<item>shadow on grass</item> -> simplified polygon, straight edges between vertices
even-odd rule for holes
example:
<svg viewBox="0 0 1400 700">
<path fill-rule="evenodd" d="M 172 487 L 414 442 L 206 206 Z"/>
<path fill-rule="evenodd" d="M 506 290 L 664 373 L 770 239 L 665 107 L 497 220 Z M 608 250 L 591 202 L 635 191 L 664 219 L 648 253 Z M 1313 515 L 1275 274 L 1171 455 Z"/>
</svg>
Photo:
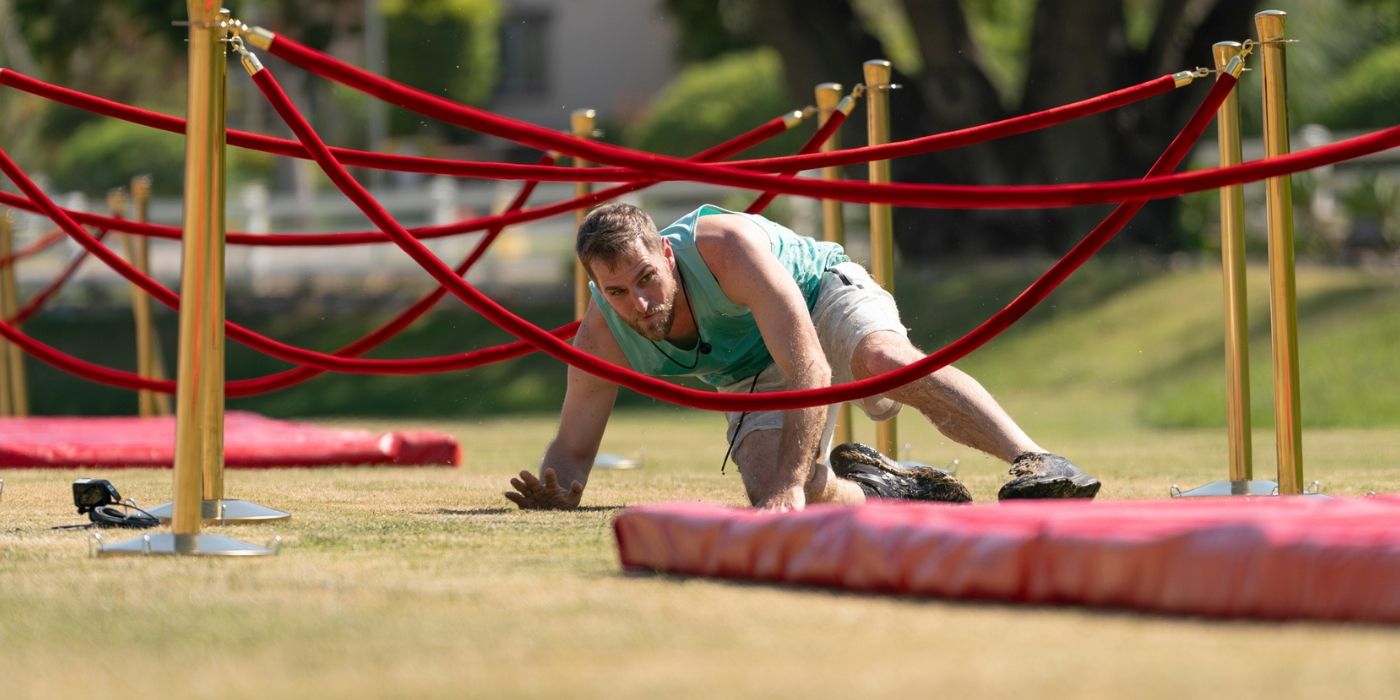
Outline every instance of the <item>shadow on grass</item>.
<svg viewBox="0 0 1400 700">
<path fill-rule="evenodd" d="M 455 509 L 441 508 L 437 509 L 433 514 L 443 515 L 466 516 L 495 515 L 501 515 L 509 513 L 515 510 L 515 508 L 499 507 L 495 508 Z"/>
<path fill-rule="evenodd" d="M 1251 617 L 1242 615 L 1213 615 L 1201 613 L 1067 602 L 1059 603 L 1028 603 L 1011 600 L 943 597 L 890 590 L 864 591 L 828 586 L 705 576 L 639 569 L 625 569 L 612 575 L 626 579 L 654 580 L 677 583 L 699 581 L 742 589 L 787 590 L 795 593 L 822 594 L 845 598 L 894 601 L 914 606 L 947 606 L 972 610 L 1021 610 L 1046 613 L 1084 613 L 1108 618 L 1196 623 L 1224 627 L 1256 627 L 1273 628 L 1283 625 L 1302 625 L 1344 628 L 1369 628 L 1394 630 L 1394 623 L 1379 620 L 1357 619 Z"/>
<path fill-rule="evenodd" d="M 457 509 L 440 508 L 436 510 L 435 514 L 444 515 L 467 516 L 502 515 L 522 511 L 515 507 L 494 507 L 492 508 Z M 625 505 L 599 505 L 597 506 L 583 506 L 567 512 L 601 512 L 616 511 L 626 507 Z"/>
</svg>

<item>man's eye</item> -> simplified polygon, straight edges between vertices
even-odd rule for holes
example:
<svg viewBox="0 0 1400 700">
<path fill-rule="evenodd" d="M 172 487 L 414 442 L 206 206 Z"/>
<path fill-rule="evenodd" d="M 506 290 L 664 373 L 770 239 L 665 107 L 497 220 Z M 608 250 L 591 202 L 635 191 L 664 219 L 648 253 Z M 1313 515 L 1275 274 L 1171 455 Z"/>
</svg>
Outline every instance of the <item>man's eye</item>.
<svg viewBox="0 0 1400 700">
<path fill-rule="evenodd" d="M 641 282 L 644 284 L 651 282 L 655 278 L 655 273 L 647 273 L 642 277 Z"/>
</svg>

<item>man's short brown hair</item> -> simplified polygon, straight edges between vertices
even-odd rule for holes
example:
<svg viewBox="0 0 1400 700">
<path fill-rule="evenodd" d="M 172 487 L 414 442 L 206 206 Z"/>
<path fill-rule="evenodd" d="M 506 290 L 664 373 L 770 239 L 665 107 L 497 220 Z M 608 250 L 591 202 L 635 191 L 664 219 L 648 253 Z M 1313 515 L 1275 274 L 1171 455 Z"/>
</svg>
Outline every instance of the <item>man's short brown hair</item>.
<svg viewBox="0 0 1400 700">
<path fill-rule="evenodd" d="M 611 203 L 594 208 L 585 218 L 578 229 L 576 241 L 576 254 L 587 272 L 592 276 L 591 263 L 595 260 L 612 267 L 624 254 L 630 252 L 633 241 L 640 241 L 648 251 L 655 252 L 661 250 L 661 239 L 654 222 L 649 215 L 637 207 L 622 203 Z"/>
</svg>

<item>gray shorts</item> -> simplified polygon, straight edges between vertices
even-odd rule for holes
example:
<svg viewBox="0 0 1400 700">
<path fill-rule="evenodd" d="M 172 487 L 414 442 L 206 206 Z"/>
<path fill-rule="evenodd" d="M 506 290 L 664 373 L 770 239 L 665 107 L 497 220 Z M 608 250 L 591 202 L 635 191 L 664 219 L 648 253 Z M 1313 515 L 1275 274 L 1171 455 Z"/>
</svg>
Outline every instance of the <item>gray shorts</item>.
<svg viewBox="0 0 1400 700">
<path fill-rule="evenodd" d="M 856 348 L 863 339 L 876 331 L 891 331 L 907 338 L 907 330 L 900 320 L 894 297 L 876 283 L 862 266 L 851 261 L 834 266 L 823 276 L 812 317 L 819 341 L 831 369 L 833 385 L 853 381 L 851 362 Z M 784 411 L 760 411 L 747 413 L 727 413 L 728 423 L 727 437 L 736 450 L 747 435 L 755 431 L 781 429 Z M 720 392 L 755 393 L 788 389 L 787 380 L 777 364 L 771 364 L 755 378 L 750 377 L 719 388 Z M 898 413 L 902 405 L 883 395 L 876 395 L 856 402 L 865 414 L 875 421 L 889 420 Z M 829 410 L 819 453 L 823 464 L 830 451 L 837 412 Z"/>
</svg>

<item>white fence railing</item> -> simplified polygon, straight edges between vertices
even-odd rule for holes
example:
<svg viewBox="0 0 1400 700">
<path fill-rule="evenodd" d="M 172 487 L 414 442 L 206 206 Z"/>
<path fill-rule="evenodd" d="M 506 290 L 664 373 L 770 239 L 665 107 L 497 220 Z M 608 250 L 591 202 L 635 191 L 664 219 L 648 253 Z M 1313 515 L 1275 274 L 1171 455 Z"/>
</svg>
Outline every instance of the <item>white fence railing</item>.
<svg viewBox="0 0 1400 700">
<path fill-rule="evenodd" d="M 404 254 L 389 244 L 326 248 L 230 246 L 226 257 L 229 289 L 276 296 L 307 287 L 309 278 L 319 287 L 348 289 L 369 294 L 431 287 L 431 280 Z M 487 290 L 554 287 L 566 293 L 572 262 L 573 216 L 568 214 L 509 228 L 467 278 Z M 228 229 L 255 233 L 370 230 L 370 224 L 348 200 L 332 189 L 286 193 L 270 191 L 264 186 L 247 186 L 231 191 L 227 205 Z M 414 185 L 375 190 L 374 194 L 405 226 L 440 225 L 502 210 L 520 183 L 473 181 L 434 176 Z M 643 207 L 663 226 L 705 201 L 741 208 L 753 196 L 742 191 L 696 183 L 663 183 L 624 198 Z M 1314 184 L 1310 200 L 1294 202 L 1315 221 L 1335 227 L 1345 224 L 1337 207 L 1337 193 L 1354 182 L 1360 165 L 1392 172 L 1400 168 L 1400 152 L 1387 152 L 1312 172 Z M 19 265 L 20 284 L 27 289 L 46 284 L 79 248 L 70 241 Z M 179 275 L 179 243 L 154 238 L 151 257 L 152 274 L 173 287 Z M 799 232 L 820 231 L 819 209 L 813 201 L 793 197 L 784 202 L 785 222 Z M 429 247 L 451 265 L 468 255 L 480 234 L 467 234 L 428 241 Z M 40 216 L 16 212 L 17 247 L 52 229 L 51 224 Z M 154 198 L 150 207 L 152 222 L 179 224 L 182 204 L 178 198 Z M 91 262 L 78 274 L 78 284 L 106 286 L 125 283 L 106 267 Z M 574 196 L 571 183 L 541 183 L 529 206 L 562 200 Z M 846 207 L 853 257 L 864 256 L 863 215 L 856 206 Z M 1295 150 L 1334 141 L 1324 128 L 1307 126 L 1292 137 Z M 57 199 L 71 209 L 101 212 L 101 199 L 71 193 Z M 1192 167 L 1213 166 L 1215 144 L 1204 141 L 1195 151 Z M 1245 142 L 1245 159 L 1262 157 L 1262 147 L 1253 142 Z"/>
<path fill-rule="evenodd" d="M 391 243 L 332 247 L 294 247 L 228 246 L 226 267 L 229 290 L 249 290 L 255 294 L 282 295 L 306 286 L 311 278 L 320 289 L 351 288 L 367 293 L 429 287 L 432 282 L 419 267 Z M 568 275 L 572 274 L 573 215 L 566 214 L 510 227 L 469 274 L 468 280 L 486 289 L 557 287 L 566 293 Z M 257 185 L 233 190 L 226 205 L 229 231 L 295 233 L 373 229 L 371 223 L 337 191 L 282 195 Z M 445 177 L 427 178 L 421 186 L 376 190 L 373 195 L 399 220 L 408 227 L 446 224 L 502 210 L 517 191 L 520 183 L 464 181 Z M 729 203 L 739 208 L 749 198 L 742 192 L 696 183 L 664 183 L 623 198 L 647 209 L 662 226 L 704 202 Z M 19 265 L 21 286 L 31 288 L 46 284 L 80 248 L 70 240 Z M 180 271 L 180 246 L 175 240 L 151 239 L 151 274 L 174 287 Z M 426 241 L 429 248 L 450 264 L 456 264 L 474 248 L 481 234 L 470 233 Z M 76 275 L 74 283 L 91 287 L 125 284 L 116 274 L 98 263 L 89 263 Z M 16 212 L 17 245 L 21 245 L 53 229 L 41 216 Z M 153 198 L 149 217 L 156 223 L 179 224 L 182 202 L 177 198 Z M 536 206 L 573 197 L 573 186 L 567 183 L 541 183 L 528 206 Z M 58 196 L 59 204 L 72 209 L 103 213 L 100 201 L 80 194 Z M 817 208 L 800 204 L 791 208 L 798 224 L 817 231 Z M 120 252 L 114 233 L 107 243 Z"/>
</svg>

